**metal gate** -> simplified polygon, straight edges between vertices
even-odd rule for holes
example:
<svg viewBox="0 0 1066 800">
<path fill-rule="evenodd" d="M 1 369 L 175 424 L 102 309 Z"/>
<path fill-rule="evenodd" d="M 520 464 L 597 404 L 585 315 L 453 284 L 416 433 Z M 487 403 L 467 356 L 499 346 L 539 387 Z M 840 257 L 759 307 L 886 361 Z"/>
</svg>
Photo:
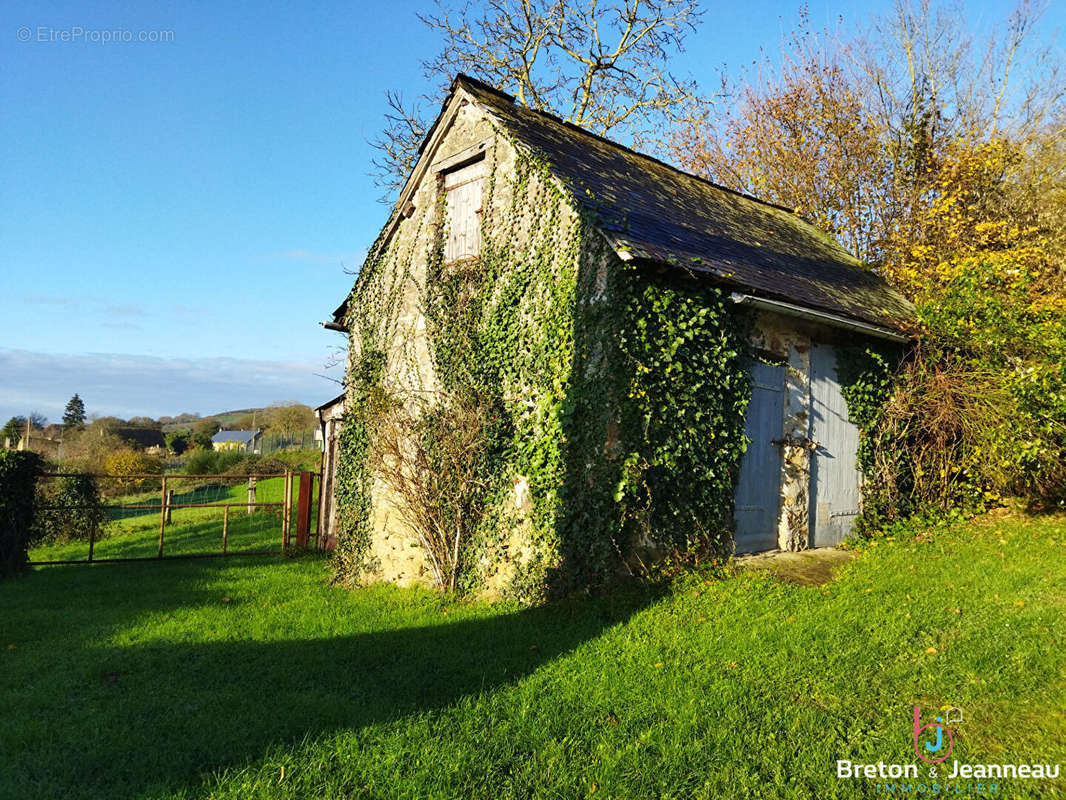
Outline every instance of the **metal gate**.
<svg viewBox="0 0 1066 800">
<path fill-rule="evenodd" d="M 284 553 L 291 545 L 308 546 L 318 543 L 315 472 L 253 475 L 128 475 L 73 473 L 42 474 L 36 486 L 36 521 L 29 553 L 31 565 L 141 561 Z"/>
<path fill-rule="evenodd" d="M 749 443 L 741 462 L 735 498 L 735 543 L 737 552 L 754 552 L 776 548 L 778 544 L 778 519 L 780 504 L 780 486 L 782 467 L 782 450 L 771 442 L 781 437 L 784 406 L 784 367 L 751 360 L 752 393 L 747 412 L 745 430 Z"/>
<path fill-rule="evenodd" d="M 829 345 L 814 345 L 811 351 L 811 398 L 810 439 L 818 445 L 811 455 L 810 496 L 810 547 L 821 547 L 839 544 L 848 536 L 860 509 L 860 477 L 857 465 L 859 430 L 849 419 L 846 403 L 841 393 L 837 376 L 834 349 Z"/>
</svg>

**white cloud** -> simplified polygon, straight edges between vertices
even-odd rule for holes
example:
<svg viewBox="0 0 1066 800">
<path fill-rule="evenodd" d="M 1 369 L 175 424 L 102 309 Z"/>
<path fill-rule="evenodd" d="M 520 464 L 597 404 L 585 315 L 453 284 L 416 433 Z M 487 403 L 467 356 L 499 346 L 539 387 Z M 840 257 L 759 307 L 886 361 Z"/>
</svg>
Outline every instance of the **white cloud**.
<svg viewBox="0 0 1066 800">
<path fill-rule="evenodd" d="M 76 298 L 63 296 L 41 295 L 27 295 L 23 297 L 25 304 L 55 307 L 57 309 L 63 309 L 64 313 L 79 312 L 110 317 L 143 317 L 149 315 L 146 307 L 129 303 L 116 303 L 104 297 L 85 295 Z"/>
<path fill-rule="evenodd" d="M 318 375 L 327 372 L 323 364 L 312 360 L 281 362 L 232 358 L 170 359 L 128 354 L 58 354 L 0 348 L 0 424 L 12 415 L 38 411 L 57 421 L 67 401 L 76 392 L 83 398 L 90 413 L 123 417 L 174 415 L 184 412 L 207 414 L 233 409 L 263 406 L 278 400 L 291 400 L 316 406 L 339 392 L 337 384 Z M 340 370 L 335 368 L 329 373 L 340 379 Z"/>
</svg>

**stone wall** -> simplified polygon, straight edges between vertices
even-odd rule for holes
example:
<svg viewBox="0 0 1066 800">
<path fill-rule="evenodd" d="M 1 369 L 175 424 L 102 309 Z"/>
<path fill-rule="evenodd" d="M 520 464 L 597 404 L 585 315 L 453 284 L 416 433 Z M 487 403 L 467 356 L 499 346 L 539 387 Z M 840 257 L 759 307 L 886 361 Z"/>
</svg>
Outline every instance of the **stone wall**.
<svg viewBox="0 0 1066 800">
<path fill-rule="evenodd" d="M 461 101 L 454 117 L 448 121 L 435 150 L 427 154 L 429 166 L 411 196 L 379 262 L 381 290 L 397 300 L 395 311 L 388 318 L 385 389 L 398 398 L 414 391 L 428 397 L 438 390 L 424 308 L 425 288 L 430 254 L 439 241 L 442 210 L 437 166 L 473 152 L 483 152 L 488 167 L 481 214 L 482 237 L 487 244 L 505 236 L 515 251 L 529 246 L 535 222 L 544 209 L 531 202 L 515 203 L 518 154 L 511 143 L 474 103 Z M 414 531 L 405 522 L 393 494 L 381 479 L 375 479 L 371 493 L 372 505 L 371 543 L 368 561 L 372 568 L 366 578 L 406 585 L 432 583 L 431 567 Z M 511 531 L 480 558 L 479 570 L 485 596 L 501 596 L 519 572 L 535 558 L 552 559 L 550 542 L 533 543 L 529 534 L 530 488 L 523 475 L 514 475 L 514 506 L 498 510 Z M 524 385 L 502 386 L 505 402 L 537 408 L 537 395 L 544 387 Z M 578 214 L 565 203 L 549 245 L 558 244 L 560 250 L 578 221 Z M 527 197 L 539 197 L 546 188 L 542 175 L 535 171 L 525 177 L 522 190 Z M 542 286 L 534 291 L 545 293 L 528 302 L 545 302 L 548 294 Z M 358 303 L 353 303 L 350 314 L 359 314 Z M 576 269 L 576 265 L 560 264 L 559 269 Z M 359 355 L 353 341 L 352 361 Z"/>
</svg>

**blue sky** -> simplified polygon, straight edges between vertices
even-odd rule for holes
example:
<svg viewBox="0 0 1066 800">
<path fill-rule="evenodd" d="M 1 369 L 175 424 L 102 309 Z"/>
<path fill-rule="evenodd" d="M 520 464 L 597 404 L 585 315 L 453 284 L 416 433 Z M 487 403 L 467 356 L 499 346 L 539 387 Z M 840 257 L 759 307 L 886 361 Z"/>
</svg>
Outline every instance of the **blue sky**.
<svg viewBox="0 0 1066 800">
<path fill-rule="evenodd" d="M 213 412 L 289 400 L 318 405 L 340 391 L 321 373 L 340 336 L 318 327 L 351 287 L 351 275 L 388 215 L 369 176 L 370 140 L 380 128 L 385 88 L 401 89 L 410 98 L 426 90 L 418 59 L 434 54 L 439 41 L 414 18 L 432 4 L 399 0 L 385 3 L 246 4 L 236 3 L 4 3 L 0 8 L 0 389 L 0 423 L 12 414 L 38 410 L 55 421 L 72 393 L 80 392 L 91 413 L 123 416 Z M 734 70 L 772 50 L 795 21 L 799 3 L 753 0 L 742 5 L 707 3 L 705 20 L 675 68 L 713 84 L 716 67 L 726 63 Z M 887 9 L 891 0 L 833 2 L 810 2 L 813 25 L 864 25 L 872 12 Z M 979 23 L 1005 17 L 1012 4 L 987 0 L 967 7 Z M 172 32 L 165 42 L 98 41 L 112 31 Z M 1062 27 L 1063 1 L 1057 0 L 1043 19 L 1048 28 Z"/>
</svg>

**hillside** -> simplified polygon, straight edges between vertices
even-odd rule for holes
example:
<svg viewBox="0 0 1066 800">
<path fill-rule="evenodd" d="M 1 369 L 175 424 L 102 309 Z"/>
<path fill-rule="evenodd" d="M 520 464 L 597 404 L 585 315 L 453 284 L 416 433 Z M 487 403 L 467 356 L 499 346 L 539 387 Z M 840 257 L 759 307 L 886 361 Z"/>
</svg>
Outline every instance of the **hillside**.
<svg viewBox="0 0 1066 800">
<path fill-rule="evenodd" d="M 172 418 L 162 417 L 171 421 L 162 422 L 162 429 L 164 433 L 184 429 L 190 429 L 196 424 L 204 420 L 212 420 L 225 429 L 242 416 L 253 414 L 264 414 L 270 410 L 268 407 L 237 409 L 204 416 L 185 413 Z"/>
</svg>

